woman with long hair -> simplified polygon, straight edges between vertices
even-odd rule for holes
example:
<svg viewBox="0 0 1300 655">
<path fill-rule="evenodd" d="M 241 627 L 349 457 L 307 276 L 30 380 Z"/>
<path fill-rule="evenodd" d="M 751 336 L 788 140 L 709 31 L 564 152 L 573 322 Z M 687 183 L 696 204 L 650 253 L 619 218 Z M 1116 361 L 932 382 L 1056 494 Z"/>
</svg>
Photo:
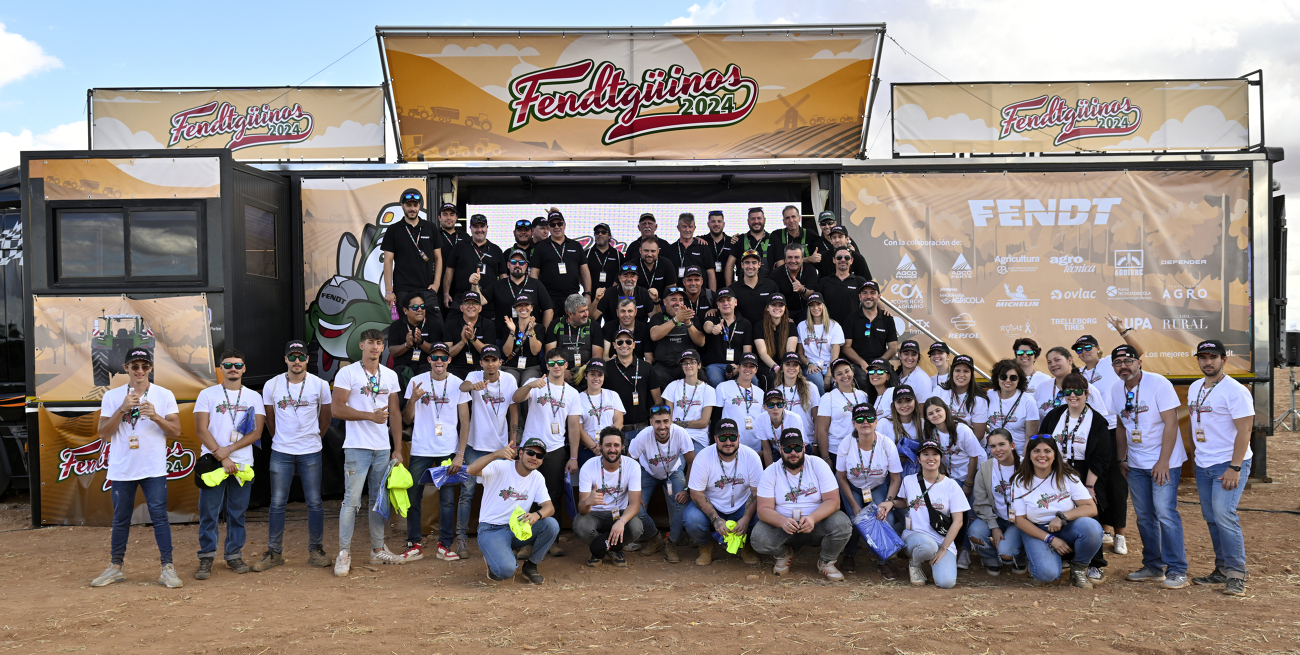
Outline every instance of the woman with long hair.
<svg viewBox="0 0 1300 655">
<path fill-rule="evenodd" d="M 789 316 L 784 296 L 774 292 L 769 298 L 764 312 L 761 331 L 754 336 L 754 350 L 760 361 L 760 370 L 765 382 L 769 383 L 780 377 L 780 363 L 787 352 L 795 352 L 798 345 L 797 332 Z"/>
<path fill-rule="evenodd" d="M 1056 440 L 1065 463 L 1079 474 L 1097 509 L 1095 516 L 1103 525 L 1114 519 L 1109 511 L 1112 501 L 1125 491 L 1119 484 L 1119 465 L 1114 442 L 1105 419 L 1090 406 L 1096 400 L 1088 392 L 1089 384 L 1083 374 L 1076 372 L 1065 376 L 1061 383 L 1061 390 L 1066 402 L 1046 414 L 1042 422 L 1042 433 L 1050 435 Z M 1096 584 L 1104 579 L 1103 570 L 1107 563 L 1100 548 L 1087 569 L 1087 578 Z"/>
<path fill-rule="evenodd" d="M 897 531 L 892 511 L 899 503 L 895 502 L 901 480 L 901 465 L 896 447 L 890 439 L 881 437 L 876 429 L 878 418 L 874 408 L 863 402 L 853 408 L 854 439 L 844 439 L 837 454 L 836 473 L 844 506 L 851 517 L 856 517 L 866 504 L 865 500 L 869 498 L 877 505 L 876 518 L 887 522 Z M 855 558 L 861 538 L 856 528 L 844 548 L 840 568 L 844 572 L 854 572 L 856 568 Z M 878 569 L 885 580 L 895 580 L 894 572 L 886 560 L 878 560 Z"/>
<path fill-rule="evenodd" d="M 780 391 L 785 398 L 787 410 L 799 416 L 802 420 L 805 428 L 810 429 L 815 425 L 814 419 L 821 397 L 821 391 L 814 383 L 804 377 L 802 362 L 796 353 L 786 353 L 781 370 L 781 376 L 774 384 L 773 389 Z M 806 434 L 810 439 L 812 434 Z"/>
<path fill-rule="evenodd" d="M 919 366 L 920 358 L 918 342 L 910 339 L 902 342 L 899 348 L 898 356 L 900 364 L 896 369 L 898 384 L 908 384 L 922 397 L 928 398 L 933 392 L 934 388 L 932 378 L 923 370 Z"/>
<path fill-rule="evenodd" d="M 936 374 L 931 376 L 932 390 L 937 391 L 940 387 L 941 383 L 947 380 L 950 372 L 951 360 L 951 350 L 944 341 L 936 341 L 929 346 L 927 355 L 931 363 L 936 368 Z"/>
<path fill-rule="evenodd" d="M 929 562 L 936 586 L 947 589 L 955 586 L 957 573 L 955 544 L 964 522 L 964 514 L 969 508 L 969 502 L 956 481 L 942 473 L 943 448 L 938 442 L 927 440 L 922 443 L 917 454 L 921 472 L 903 478 L 899 495 L 906 503 L 908 514 L 902 535 L 909 558 L 910 583 L 915 586 L 924 586 L 927 581 L 923 566 Z M 933 518 L 942 521 L 944 516 L 952 519 L 942 535 L 935 527 Z"/>
<path fill-rule="evenodd" d="M 991 374 L 993 379 L 994 387 L 986 392 L 989 405 L 988 427 L 990 431 L 997 428 L 1006 429 L 1011 436 L 1017 459 L 1023 451 L 1027 434 L 1037 434 L 1039 427 L 1039 415 L 1036 402 L 1031 395 L 1027 393 L 1027 381 L 1014 361 L 1010 359 L 1003 359 L 995 364 Z M 989 443 L 987 448 L 991 451 L 992 447 Z"/>
<path fill-rule="evenodd" d="M 1033 393 L 1041 417 L 1063 405 L 1065 401 L 1063 391 L 1062 383 L 1066 376 L 1079 371 L 1073 362 L 1073 355 L 1068 348 L 1057 346 L 1048 350 L 1045 359 L 1053 380 L 1053 384 L 1039 384 Z M 1088 389 L 1092 407 L 1105 418 L 1111 413 L 1102 393 L 1088 382 Z"/>
<path fill-rule="evenodd" d="M 1092 588 L 1093 584 L 1087 574 L 1087 567 L 1101 547 L 1102 528 L 1095 518 L 1097 507 L 1079 476 L 1062 458 L 1055 439 L 1050 435 L 1039 435 L 1030 439 L 1027 445 L 1027 455 L 1022 461 L 1013 482 L 1015 525 L 1024 535 L 1023 541 L 1032 578 L 1041 583 L 1051 583 L 1060 577 L 1063 556 L 1070 555 L 1071 580 L 1075 587 Z"/>
<path fill-rule="evenodd" d="M 969 542 L 980 557 L 988 575 L 997 577 L 1004 565 L 1010 564 L 1014 573 L 1024 574 L 1022 534 L 1014 524 L 1011 484 L 1020 463 L 1020 457 L 1013 443 L 1011 433 L 1002 426 L 990 430 L 986 439 L 992 457 L 981 464 L 976 474 L 972 507 L 974 515 L 968 533 Z"/>
<path fill-rule="evenodd" d="M 804 321 L 799 323 L 797 328 L 801 362 L 805 365 L 804 373 L 820 392 L 826 389 L 826 378 L 830 363 L 839 357 L 845 337 L 842 327 L 826 313 L 822 296 L 816 292 L 807 297 L 807 315 Z"/>
<path fill-rule="evenodd" d="M 934 397 L 942 399 L 956 417 L 964 421 L 970 426 L 981 443 L 986 429 L 988 417 L 988 398 L 979 390 L 974 378 L 974 368 L 973 359 L 967 355 L 958 355 L 953 359 L 947 378 L 934 393 Z"/>
<path fill-rule="evenodd" d="M 887 416 L 890 412 L 894 387 L 896 383 L 890 366 L 885 360 L 875 359 L 870 362 L 866 370 L 869 385 L 866 390 L 869 401 L 876 410 L 878 416 Z"/>
<path fill-rule="evenodd" d="M 831 363 L 831 370 L 834 387 L 821 397 L 814 423 L 818 454 L 834 467 L 836 463 L 836 453 L 842 440 L 852 433 L 852 408 L 859 403 L 868 402 L 868 395 L 855 387 L 853 368 L 848 360 L 841 358 Z"/>
<path fill-rule="evenodd" d="M 971 428 L 963 421 L 957 418 L 951 408 L 939 397 L 932 397 L 923 404 L 922 413 L 926 420 L 923 441 L 937 441 L 943 448 L 945 466 L 949 476 L 959 484 L 968 501 L 973 495 L 974 477 L 979 465 L 986 457 L 985 451 Z M 956 566 L 960 569 L 969 569 L 969 543 L 962 537 L 957 543 L 959 554 Z"/>
</svg>

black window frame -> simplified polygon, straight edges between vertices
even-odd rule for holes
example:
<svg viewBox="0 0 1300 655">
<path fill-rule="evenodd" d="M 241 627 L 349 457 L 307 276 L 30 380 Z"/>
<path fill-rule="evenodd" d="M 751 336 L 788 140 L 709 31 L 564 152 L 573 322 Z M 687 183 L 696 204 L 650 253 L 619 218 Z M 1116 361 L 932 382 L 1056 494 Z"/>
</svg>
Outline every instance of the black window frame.
<svg viewBox="0 0 1300 655">
<path fill-rule="evenodd" d="M 75 288 L 111 288 L 131 284 L 145 284 L 156 287 L 206 287 L 208 279 L 207 252 L 207 222 L 206 201 L 202 199 L 184 200 L 166 199 L 162 200 L 102 201 L 69 201 L 51 202 L 47 204 L 48 243 L 47 248 L 50 288 L 66 289 Z M 197 224 L 197 275 L 191 276 L 175 275 L 151 276 L 131 274 L 131 212 L 152 212 L 156 211 L 191 211 L 195 213 Z M 123 255 L 124 275 L 99 277 L 69 277 L 61 275 L 61 228 L 60 215 L 66 213 L 103 213 L 120 211 L 123 215 Z"/>
<path fill-rule="evenodd" d="M 285 269 L 281 264 L 280 249 L 283 245 L 279 233 L 280 226 L 279 221 L 285 218 L 281 210 L 273 205 L 253 198 L 243 197 L 240 202 L 241 211 L 239 215 L 240 221 L 241 263 L 240 272 L 246 276 L 260 280 L 273 281 L 282 280 Z M 248 262 L 249 234 L 248 230 L 247 209 L 250 207 L 268 213 L 272 216 L 271 231 L 273 241 L 271 250 L 275 272 L 274 276 L 269 276 L 258 273 L 252 273 L 248 271 Z"/>
</svg>

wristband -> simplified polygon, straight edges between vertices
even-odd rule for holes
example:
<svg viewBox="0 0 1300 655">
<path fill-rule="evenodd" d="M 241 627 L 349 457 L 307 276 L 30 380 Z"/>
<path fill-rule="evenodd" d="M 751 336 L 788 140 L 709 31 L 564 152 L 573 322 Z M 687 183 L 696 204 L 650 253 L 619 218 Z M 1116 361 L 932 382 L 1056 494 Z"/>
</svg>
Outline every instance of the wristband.
<svg viewBox="0 0 1300 655">
<path fill-rule="evenodd" d="M 1055 537 L 1051 534 L 1050 533 L 1045 536 L 1044 541 L 1046 544 L 1050 545 L 1052 541 L 1053 541 Z"/>
</svg>

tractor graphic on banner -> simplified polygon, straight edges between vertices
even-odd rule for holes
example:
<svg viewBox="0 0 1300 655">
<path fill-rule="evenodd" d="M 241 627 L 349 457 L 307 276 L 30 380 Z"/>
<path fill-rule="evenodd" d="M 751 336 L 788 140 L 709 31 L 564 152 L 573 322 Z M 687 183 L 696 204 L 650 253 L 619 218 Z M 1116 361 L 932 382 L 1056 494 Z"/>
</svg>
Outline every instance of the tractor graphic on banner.
<svg viewBox="0 0 1300 655">
<path fill-rule="evenodd" d="M 123 372 L 127 354 L 134 348 L 144 348 L 153 354 L 155 347 L 155 337 L 151 328 L 139 315 L 129 314 L 119 314 L 113 315 L 101 314 L 92 324 L 91 355 L 94 385 L 100 387 L 110 386 L 112 375 Z M 153 382 L 153 370 L 148 378 Z"/>
</svg>

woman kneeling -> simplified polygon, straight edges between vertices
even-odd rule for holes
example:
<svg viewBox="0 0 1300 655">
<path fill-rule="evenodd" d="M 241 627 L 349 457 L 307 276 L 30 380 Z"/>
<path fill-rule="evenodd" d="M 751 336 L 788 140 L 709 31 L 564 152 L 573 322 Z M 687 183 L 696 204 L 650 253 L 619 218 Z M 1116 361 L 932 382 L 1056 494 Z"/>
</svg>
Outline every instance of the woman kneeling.
<svg viewBox="0 0 1300 655">
<path fill-rule="evenodd" d="M 1049 435 L 1039 435 L 1030 440 L 1027 446 L 1027 457 L 1022 461 L 1013 481 L 1016 526 L 1024 535 L 1024 546 L 1028 559 L 1030 575 L 1039 582 L 1050 582 L 1060 578 L 1063 556 L 1071 555 L 1070 565 L 1072 581 L 1075 587 L 1092 588 L 1094 584 L 1087 578 L 1087 567 L 1101 546 L 1102 530 L 1096 519 L 1097 507 L 1087 489 L 1075 471 L 1062 460 L 1055 440 Z"/>
</svg>

